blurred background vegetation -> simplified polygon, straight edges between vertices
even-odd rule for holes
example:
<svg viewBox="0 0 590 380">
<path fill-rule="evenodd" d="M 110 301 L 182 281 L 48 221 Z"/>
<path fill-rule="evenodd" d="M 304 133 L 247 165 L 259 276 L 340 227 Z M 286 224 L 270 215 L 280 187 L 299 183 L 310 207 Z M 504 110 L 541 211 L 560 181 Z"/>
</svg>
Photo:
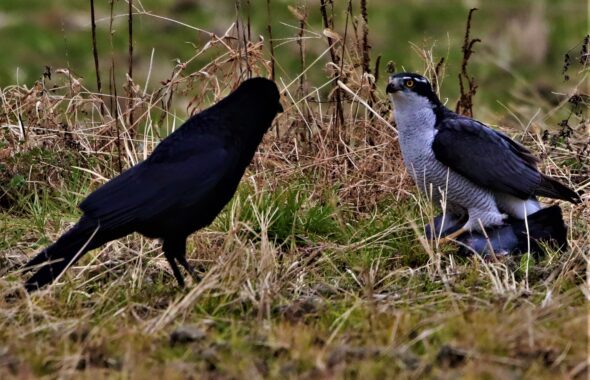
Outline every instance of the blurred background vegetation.
<svg viewBox="0 0 590 380">
<path fill-rule="evenodd" d="M 394 62 L 397 70 L 422 71 L 425 64 L 416 49 L 432 50 L 436 62 L 443 56 L 447 65 L 445 76 L 452 79 L 442 86 L 443 96 L 455 101 L 459 93 L 457 75 L 460 71 L 461 53 L 467 13 L 472 6 L 481 9 L 474 14 L 471 36 L 483 40 L 478 44 L 469 69 L 481 87 L 475 102 L 498 109 L 498 100 L 506 101 L 508 96 L 523 95 L 523 88 L 545 94 L 570 88 L 561 75 L 564 54 L 579 43 L 588 32 L 588 3 L 578 0 L 545 1 L 541 0 L 500 0 L 494 1 L 462 0 L 369 0 L 368 4 L 369 38 L 372 69 L 377 57 L 381 56 L 378 89 L 384 88 L 387 62 Z M 82 78 L 85 87 L 95 90 L 96 86 L 92 49 L 90 1 L 70 0 L 47 1 L 41 0 L 3 0 L 0 5 L 0 87 L 16 84 L 31 86 L 42 77 L 46 65 L 52 69 L 67 68 Z M 142 0 L 133 2 L 136 13 L 133 20 L 134 66 L 134 81 L 144 87 L 153 50 L 153 67 L 147 90 L 159 87 L 159 82 L 169 77 L 178 61 L 187 61 L 210 39 L 208 35 L 186 26 L 182 23 L 221 35 L 238 19 L 243 23 L 250 19 L 251 37 L 254 41 L 261 35 L 268 44 L 268 16 L 267 1 L 259 0 L 214 1 L 204 0 Z M 305 65 L 312 62 L 327 48 L 318 1 L 270 0 L 270 16 L 277 62 L 277 77 L 289 82 L 301 72 L 299 49 L 296 38 L 299 32 L 298 15 L 305 15 Z M 113 35 L 109 33 L 111 1 L 96 0 L 97 39 L 102 79 L 107 86 L 111 57 L 115 59 L 117 83 L 124 84 L 128 58 L 127 2 L 115 0 L 113 4 Z M 334 31 L 343 35 L 348 1 L 334 1 Z M 326 74 L 322 63 L 308 73 L 308 80 L 313 87 L 325 82 Z M 193 72 L 211 61 L 211 57 L 206 54 L 191 62 L 187 72 Z M 359 2 L 354 1 L 352 15 L 360 15 Z M 325 55 L 320 62 L 327 63 L 330 55 Z M 151 15 L 162 16 L 178 22 L 158 18 Z"/>
</svg>

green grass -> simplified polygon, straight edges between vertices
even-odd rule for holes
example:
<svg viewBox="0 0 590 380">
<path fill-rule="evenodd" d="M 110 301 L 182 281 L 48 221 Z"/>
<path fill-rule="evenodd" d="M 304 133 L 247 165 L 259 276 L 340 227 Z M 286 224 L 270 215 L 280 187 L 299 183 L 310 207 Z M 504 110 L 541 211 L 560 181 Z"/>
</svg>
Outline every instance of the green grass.
<svg viewBox="0 0 590 380">
<path fill-rule="evenodd" d="M 155 244 L 135 237 L 107 247 L 97 258 L 84 258 L 52 291 L 4 300 L 0 339 L 5 342 L 12 365 L 4 368 L 5 374 L 19 377 L 23 374 L 80 376 L 141 377 L 149 374 L 174 378 L 197 372 L 206 377 L 242 377 L 244 373 L 268 378 L 324 377 L 331 373 L 339 377 L 369 378 L 396 377 L 436 377 L 445 373 L 481 377 L 508 374 L 520 377 L 550 378 L 563 375 L 584 360 L 585 344 L 578 334 L 585 326 L 586 301 L 579 288 L 584 283 L 582 263 L 574 252 L 530 262 L 528 290 L 525 286 L 521 259 L 495 265 L 471 258 L 442 259 L 445 265 L 440 270 L 423 254 L 407 227 L 388 232 L 390 226 L 403 224 L 401 215 L 412 215 L 411 204 L 385 198 L 383 205 L 364 213 L 340 213 L 342 227 L 335 221 L 336 211 L 327 205 L 334 196 L 331 190 L 310 199 L 309 192 L 314 184 L 301 178 L 286 189 L 255 193 L 245 185 L 211 228 L 192 237 L 190 259 L 212 258 L 206 266 L 215 274 L 215 284 L 170 323 L 147 334 L 146 329 L 191 291 L 178 289 L 162 257 L 156 258 Z M 21 236 L 35 218 L 76 219 L 77 214 L 61 206 L 70 202 L 34 200 L 30 210 L 43 209 L 41 217 L 32 212 L 28 216 L 2 215 L 13 235 L 5 236 L 0 249 L 4 251 L 19 246 L 29 251 Z M 195 324 L 206 333 L 205 338 L 193 343 L 171 345 L 168 336 L 176 325 Z M 1 282 L 4 293 L 19 286 L 20 278 L 10 274 Z M 446 347 L 451 347 L 453 368 L 449 368 Z M 15 339 L 15 331 L 21 331 L 21 339 Z M 130 250 L 142 252 L 137 258 Z"/>
</svg>

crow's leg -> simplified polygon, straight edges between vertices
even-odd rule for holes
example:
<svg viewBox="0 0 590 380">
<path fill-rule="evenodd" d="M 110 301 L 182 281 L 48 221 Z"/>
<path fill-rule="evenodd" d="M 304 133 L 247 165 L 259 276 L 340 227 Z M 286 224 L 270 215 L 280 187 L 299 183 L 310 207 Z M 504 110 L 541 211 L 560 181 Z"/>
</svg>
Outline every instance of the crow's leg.
<svg viewBox="0 0 590 380">
<path fill-rule="evenodd" d="M 187 271 L 195 282 L 199 282 L 201 280 L 201 276 L 196 272 L 194 266 L 193 266 L 187 262 L 185 255 L 182 256 L 177 258 L 178 263 Z"/>
<path fill-rule="evenodd" d="M 179 287 L 183 288 L 185 287 L 185 283 L 176 261 L 180 257 L 184 257 L 185 251 L 185 239 L 164 239 L 163 244 L 163 248 L 164 254 L 170 265 L 172 269 L 174 275 L 178 283 Z"/>
<path fill-rule="evenodd" d="M 195 270 L 194 266 L 188 263 L 187 259 L 186 258 L 186 240 L 185 238 L 182 242 L 182 249 L 178 249 L 178 255 L 176 256 L 175 257 L 177 261 L 190 275 L 195 282 L 199 282 L 201 279 L 199 275 Z"/>
</svg>

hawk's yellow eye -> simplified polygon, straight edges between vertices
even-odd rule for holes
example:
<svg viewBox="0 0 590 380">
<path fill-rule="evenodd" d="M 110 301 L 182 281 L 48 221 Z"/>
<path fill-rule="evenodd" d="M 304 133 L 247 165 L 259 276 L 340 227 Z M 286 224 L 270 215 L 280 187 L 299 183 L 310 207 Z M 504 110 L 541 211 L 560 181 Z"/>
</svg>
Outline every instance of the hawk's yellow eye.
<svg viewBox="0 0 590 380">
<path fill-rule="evenodd" d="M 414 85 L 415 84 L 413 80 L 409 79 L 407 81 L 406 79 L 405 86 L 408 88 L 412 88 Z"/>
</svg>

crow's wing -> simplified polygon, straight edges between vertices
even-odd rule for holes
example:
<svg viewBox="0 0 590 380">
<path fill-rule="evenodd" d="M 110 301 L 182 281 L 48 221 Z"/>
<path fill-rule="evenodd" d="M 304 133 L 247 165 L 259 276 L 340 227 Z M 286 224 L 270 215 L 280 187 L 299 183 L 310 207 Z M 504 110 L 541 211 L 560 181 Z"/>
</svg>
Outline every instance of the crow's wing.
<svg viewBox="0 0 590 380">
<path fill-rule="evenodd" d="M 151 219 L 166 211 L 177 208 L 183 208 L 197 203 L 210 193 L 221 180 L 231 171 L 238 159 L 238 154 L 227 149 L 220 138 L 213 136 L 183 134 L 182 139 L 176 137 L 164 140 L 147 160 L 133 167 L 111 180 L 91 194 L 79 205 L 87 216 L 100 220 L 102 228 L 114 228 Z"/>
<path fill-rule="evenodd" d="M 476 121 L 465 117 L 456 117 L 437 124 L 437 131 L 432 146 L 436 159 L 476 184 L 489 190 L 513 195 L 522 199 L 527 199 L 535 193 L 542 180 L 542 176 L 536 168 L 536 159 L 526 148 L 512 140 L 507 136 Z"/>
</svg>

